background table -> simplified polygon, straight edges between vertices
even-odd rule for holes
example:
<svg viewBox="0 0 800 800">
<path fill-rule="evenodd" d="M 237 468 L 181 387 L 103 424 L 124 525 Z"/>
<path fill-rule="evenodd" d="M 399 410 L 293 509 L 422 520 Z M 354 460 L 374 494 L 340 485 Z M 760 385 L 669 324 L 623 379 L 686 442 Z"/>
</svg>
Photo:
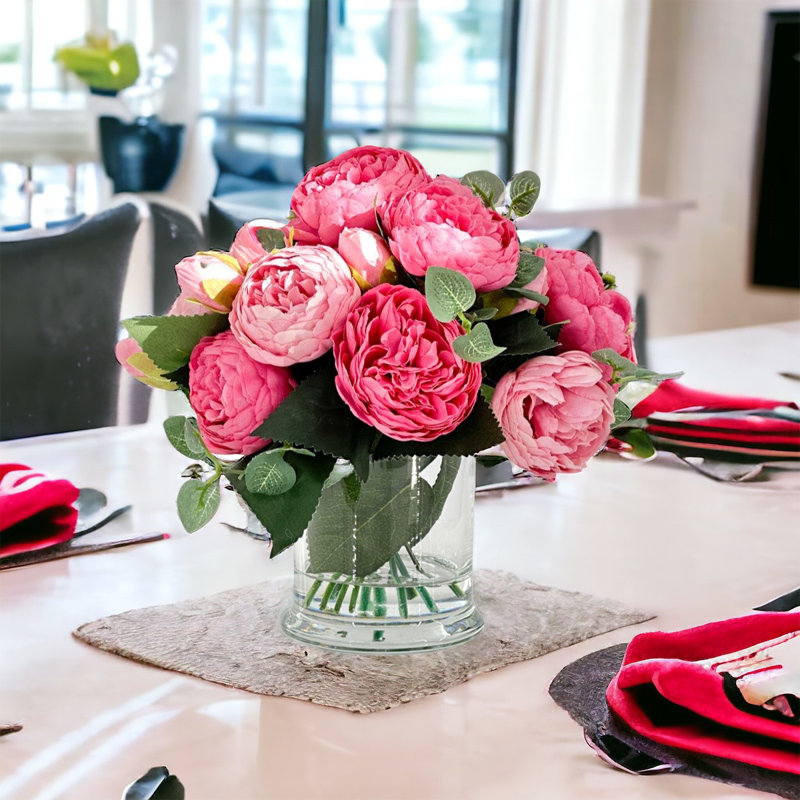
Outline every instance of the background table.
<svg viewBox="0 0 800 800">
<path fill-rule="evenodd" d="M 242 522 L 243 514 L 230 494 L 217 520 L 195 535 L 183 534 L 173 506 L 186 459 L 171 450 L 157 426 L 138 426 L 6 442 L 0 449 L 1 461 L 19 461 L 106 491 L 111 504 L 135 503 L 133 511 L 94 535 L 100 539 L 161 530 L 174 534 L 171 540 L 7 571 L 0 578 L 0 719 L 24 723 L 24 731 L 0 739 L 0 799 L 119 798 L 125 785 L 156 765 L 165 765 L 185 783 L 188 800 L 238 800 L 328 798 L 526 798 L 745 798 L 764 794 L 681 776 L 632 777 L 605 766 L 584 744 L 579 727 L 547 696 L 547 685 L 564 665 L 593 650 L 626 640 L 643 629 L 674 629 L 739 614 L 800 584 L 800 498 L 777 484 L 728 485 L 711 481 L 667 457 L 651 463 L 630 463 L 609 454 L 595 459 L 583 473 L 543 485 L 477 499 L 475 566 L 511 570 L 535 581 L 614 598 L 654 613 L 658 618 L 469 681 L 444 693 L 385 712 L 362 716 L 286 698 L 262 697 L 149 667 L 96 650 L 70 637 L 71 630 L 89 620 L 134 608 L 196 597 L 292 573 L 290 554 L 268 561 L 264 544 L 226 529 L 219 521 Z M 800 372 L 800 322 L 663 339 L 652 344 L 651 362 L 659 370 L 685 369 L 687 384 L 700 388 L 800 401 L 800 383 L 779 376 L 780 371 Z"/>
</svg>

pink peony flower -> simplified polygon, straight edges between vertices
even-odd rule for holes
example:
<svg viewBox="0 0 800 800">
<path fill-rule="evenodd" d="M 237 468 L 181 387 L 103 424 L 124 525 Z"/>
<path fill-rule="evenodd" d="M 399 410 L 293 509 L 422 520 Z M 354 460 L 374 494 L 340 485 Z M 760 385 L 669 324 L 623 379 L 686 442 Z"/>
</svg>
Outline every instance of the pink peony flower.
<svg viewBox="0 0 800 800">
<path fill-rule="evenodd" d="M 570 351 L 558 356 L 538 356 L 526 362 L 516 370 L 505 374 L 498 383 L 492 399 L 492 407 L 505 436 L 503 450 L 512 462 L 547 480 L 554 480 L 557 474 L 578 472 L 583 469 L 590 458 L 599 451 L 608 438 L 614 417 L 613 408 L 615 392 L 605 381 L 599 365 L 588 355 L 581 351 Z"/>
<path fill-rule="evenodd" d="M 345 227 L 363 228 L 377 232 L 375 209 L 392 198 L 429 181 L 430 177 L 420 162 L 407 152 L 393 149 L 371 146 L 361 146 L 345 152 L 330 161 L 311 169 L 294 190 L 290 203 L 293 216 L 286 228 L 294 228 L 294 241 L 300 243 L 320 243 L 336 247 L 339 235 Z"/>
<path fill-rule="evenodd" d="M 313 360 L 329 350 L 335 333 L 340 330 L 347 315 L 359 300 L 360 291 L 347 265 L 332 248 L 324 246 L 299 245 L 279 250 L 254 263 L 250 268 L 229 315 L 231 329 L 250 357 L 263 363 L 284 366 Z"/>
<path fill-rule="evenodd" d="M 380 283 L 396 283 L 398 276 L 392 255 L 383 239 L 372 231 L 360 228 L 345 228 L 339 236 L 337 247 L 339 253 L 349 266 L 354 278 L 364 291 Z"/>
<path fill-rule="evenodd" d="M 183 300 L 196 303 L 203 307 L 203 313 L 213 312 L 226 313 L 230 310 L 233 300 L 241 285 L 244 277 L 244 271 L 237 260 L 230 254 L 210 251 L 197 253 L 180 261 L 175 268 Z"/>
<path fill-rule="evenodd" d="M 617 291 L 605 289 L 599 273 L 590 257 L 578 251 L 539 248 L 536 254 L 545 259 L 549 286 L 548 292 L 549 302 L 544 308 L 544 319 L 547 324 L 568 321 L 561 329 L 558 340 L 562 350 L 581 350 L 588 353 L 609 347 L 628 359 L 635 360 L 632 336 L 632 313 L 629 301 Z M 612 370 L 608 365 L 602 365 L 607 379 L 611 376 Z"/>
<path fill-rule="evenodd" d="M 259 237 L 259 231 L 277 230 L 282 231 L 286 223 L 265 219 L 257 219 L 246 223 L 240 228 L 235 237 L 231 247 L 230 255 L 236 259 L 245 273 L 251 264 L 268 254 Z"/>
<path fill-rule="evenodd" d="M 204 337 L 193 350 L 190 358 L 189 393 L 190 404 L 196 413 L 199 430 L 208 449 L 215 454 L 249 455 L 265 447 L 270 442 L 250 434 L 282 401 L 296 385 L 288 369 L 259 363 L 249 357 L 232 332 L 228 330 L 211 337 Z"/>
<path fill-rule="evenodd" d="M 391 251 L 409 274 L 423 276 L 431 264 L 452 269 L 465 274 L 477 290 L 486 292 L 501 288 L 513 280 L 519 259 L 519 244 L 514 224 L 493 210 L 486 208 L 471 190 L 453 178 L 441 176 L 426 185 L 413 189 L 399 199 L 388 204 L 381 216 L 389 236 Z"/>
<path fill-rule="evenodd" d="M 335 381 L 338 392 L 356 417 L 396 440 L 430 441 L 455 429 L 468 415 L 474 406 L 481 384 L 481 365 L 464 361 L 452 351 L 452 341 L 464 332 L 455 320 L 443 325 L 433 317 L 422 294 L 405 286 L 381 284 L 366 292 L 347 318 L 345 326 L 334 338 L 334 355 L 337 371 Z"/>
</svg>

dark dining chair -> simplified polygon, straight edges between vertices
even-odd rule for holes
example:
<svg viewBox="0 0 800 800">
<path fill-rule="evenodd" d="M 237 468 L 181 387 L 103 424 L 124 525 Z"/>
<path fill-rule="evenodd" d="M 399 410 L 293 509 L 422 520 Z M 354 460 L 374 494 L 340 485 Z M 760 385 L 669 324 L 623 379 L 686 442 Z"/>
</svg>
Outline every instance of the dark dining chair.
<svg viewBox="0 0 800 800">
<path fill-rule="evenodd" d="M 65 232 L 0 240 L 0 440 L 116 425 L 121 371 L 113 352 L 118 336 L 121 299 L 133 241 L 141 218 L 136 207 L 126 203 L 92 217 Z"/>
</svg>

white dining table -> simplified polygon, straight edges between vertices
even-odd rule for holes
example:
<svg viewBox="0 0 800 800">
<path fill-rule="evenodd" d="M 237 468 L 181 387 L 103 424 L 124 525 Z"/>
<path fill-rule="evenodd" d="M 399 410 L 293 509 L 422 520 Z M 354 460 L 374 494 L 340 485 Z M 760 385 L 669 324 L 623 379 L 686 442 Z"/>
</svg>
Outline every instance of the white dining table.
<svg viewBox="0 0 800 800">
<path fill-rule="evenodd" d="M 4 571 L 0 576 L 0 721 L 22 723 L 22 731 L 0 738 L 0 799 L 5 800 L 117 800 L 127 785 L 153 766 L 164 765 L 185 785 L 187 800 L 379 799 L 526 799 L 745 798 L 763 796 L 760 792 L 682 775 L 632 776 L 607 766 L 585 745 L 580 727 L 547 694 L 556 673 L 577 658 L 649 630 L 673 630 L 747 613 L 756 605 L 800 586 L 800 472 L 785 472 L 768 481 L 736 484 L 713 481 L 668 455 L 640 464 L 607 453 L 594 459 L 585 471 L 544 484 L 477 497 L 475 513 L 475 567 L 508 570 L 536 582 L 616 600 L 655 615 L 653 619 L 475 678 L 442 693 L 374 714 L 360 715 L 299 700 L 258 695 L 138 663 L 88 646 L 70 635 L 81 623 L 136 608 L 175 602 L 290 575 L 293 564 L 289 552 L 270 560 L 265 544 L 222 524 L 242 524 L 243 512 L 229 494 L 215 520 L 191 536 L 183 532 L 174 506 L 187 459 L 172 450 L 157 423 L 70 433 L 2 443 L 0 462 L 18 461 L 106 493 L 110 507 L 132 503 L 134 508 L 91 536 L 97 541 L 151 532 L 169 532 L 171 539 Z M 800 373 L 800 321 L 664 338 L 650 343 L 650 366 L 663 371 L 684 370 L 688 386 L 800 402 L 800 383 L 779 373 Z"/>
</svg>

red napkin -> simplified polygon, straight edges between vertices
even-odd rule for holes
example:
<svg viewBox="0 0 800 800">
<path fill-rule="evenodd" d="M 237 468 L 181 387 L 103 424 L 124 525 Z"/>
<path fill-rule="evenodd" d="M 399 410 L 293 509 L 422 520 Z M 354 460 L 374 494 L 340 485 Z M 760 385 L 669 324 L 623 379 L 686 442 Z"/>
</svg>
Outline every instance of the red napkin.
<svg viewBox="0 0 800 800">
<path fill-rule="evenodd" d="M 645 430 L 657 449 L 675 452 L 685 456 L 700 456 L 722 460 L 759 462 L 797 460 L 800 456 L 800 421 L 781 417 L 776 408 L 797 409 L 797 404 L 755 397 L 740 397 L 706 392 L 689 388 L 675 380 L 666 380 L 657 389 L 634 408 L 632 414 L 633 418 L 646 418 Z"/>
<path fill-rule="evenodd" d="M 76 527 L 78 512 L 73 505 L 80 491 L 66 479 L 50 479 L 43 473 L 21 464 L 0 464 L 0 557 L 41 549 L 69 540 L 73 535 Z"/>
<path fill-rule="evenodd" d="M 767 706 L 751 705 L 730 690 L 730 681 L 743 674 L 745 681 L 784 669 L 780 661 L 781 647 L 796 645 L 800 630 L 800 613 L 773 612 L 753 614 L 672 633 L 657 632 L 637 635 L 629 644 L 620 670 L 607 689 L 606 697 L 610 708 L 634 730 L 657 742 L 691 751 L 722 757 L 779 771 L 800 774 L 800 726 L 797 719 L 763 711 Z"/>
</svg>

